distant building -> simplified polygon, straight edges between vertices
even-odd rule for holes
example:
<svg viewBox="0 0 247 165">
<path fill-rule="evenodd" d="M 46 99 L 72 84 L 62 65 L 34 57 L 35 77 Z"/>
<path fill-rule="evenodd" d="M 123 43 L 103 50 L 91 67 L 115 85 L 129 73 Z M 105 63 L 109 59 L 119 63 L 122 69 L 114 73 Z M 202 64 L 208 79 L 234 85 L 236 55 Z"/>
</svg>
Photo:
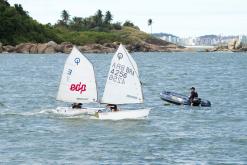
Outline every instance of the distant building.
<svg viewBox="0 0 247 165">
<path fill-rule="evenodd" d="M 180 45 L 185 46 L 195 46 L 196 44 L 196 38 L 192 37 L 187 37 L 189 38 L 182 38 L 180 41 Z"/>
<path fill-rule="evenodd" d="M 245 35 L 240 35 L 238 40 L 239 40 L 243 47 L 247 47 L 247 36 Z"/>
<path fill-rule="evenodd" d="M 171 34 L 165 33 L 155 33 L 153 35 L 163 40 L 180 45 L 185 46 L 227 46 L 229 42 L 230 42 L 233 40 L 239 40 L 243 46 L 247 47 L 247 37 L 246 35 L 234 36 L 213 35 L 206 35 L 197 37 L 193 37 L 181 38 L 177 36 Z"/>
<path fill-rule="evenodd" d="M 180 38 L 174 35 L 166 33 L 157 33 L 153 34 L 153 35 L 159 38 L 168 42 L 174 43 L 175 44 L 179 44 L 180 40 Z"/>
</svg>

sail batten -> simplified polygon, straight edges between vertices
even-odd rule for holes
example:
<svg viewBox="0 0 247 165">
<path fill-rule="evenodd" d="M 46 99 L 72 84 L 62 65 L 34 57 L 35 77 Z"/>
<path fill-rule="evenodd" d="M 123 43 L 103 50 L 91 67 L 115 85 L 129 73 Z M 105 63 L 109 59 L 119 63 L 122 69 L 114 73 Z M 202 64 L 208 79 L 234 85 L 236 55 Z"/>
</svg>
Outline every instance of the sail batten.
<svg viewBox="0 0 247 165">
<path fill-rule="evenodd" d="M 61 79 L 57 96 L 57 100 L 64 101 L 64 102 L 83 103 L 97 102 L 97 91 L 95 75 L 93 66 L 89 60 L 84 56 L 81 54 L 79 50 L 75 47 L 74 46 L 70 54 L 65 63 L 64 68 Z"/>
<path fill-rule="evenodd" d="M 141 85 L 139 78 L 138 68 L 136 63 L 134 60 L 125 48 L 121 45 L 120 45 L 117 51 L 113 57 L 111 63 L 106 83 L 105 88 L 101 102 L 102 103 L 121 104 L 142 103 L 143 103 L 143 97 Z"/>
</svg>

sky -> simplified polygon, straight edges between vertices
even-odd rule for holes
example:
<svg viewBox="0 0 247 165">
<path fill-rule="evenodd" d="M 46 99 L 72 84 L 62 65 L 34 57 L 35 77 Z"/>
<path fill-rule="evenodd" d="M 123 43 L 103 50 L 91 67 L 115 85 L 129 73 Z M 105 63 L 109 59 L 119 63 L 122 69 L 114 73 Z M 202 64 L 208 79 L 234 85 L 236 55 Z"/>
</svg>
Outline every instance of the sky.
<svg viewBox="0 0 247 165">
<path fill-rule="evenodd" d="M 151 29 L 146 22 L 150 17 L 153 21 L 152 30 L 153 33 L 165 32 L 182 37 L 194 37 L 208 34 L 225 35 L 238 35 L 247 34 L 247 0 L 123 0 L 121 1 L 115 0 L 50 0 L 7 0 L 11 5 L 16 4 L 21 4 L 26 11 L 28 11 L 30 16 L 42 23 L 48 23 L 55 24 L 60 17 L 62 10 L 67 10 L 71 16 L 86 17 L 93 15 L 100 8 L 104 13 L 108 10 L 113 14 L 113 22 L 124 22 L 128 20 L 132 21 L 135 25 L 139 26 L 141 30 L 150 33 Z"/>
</svg>

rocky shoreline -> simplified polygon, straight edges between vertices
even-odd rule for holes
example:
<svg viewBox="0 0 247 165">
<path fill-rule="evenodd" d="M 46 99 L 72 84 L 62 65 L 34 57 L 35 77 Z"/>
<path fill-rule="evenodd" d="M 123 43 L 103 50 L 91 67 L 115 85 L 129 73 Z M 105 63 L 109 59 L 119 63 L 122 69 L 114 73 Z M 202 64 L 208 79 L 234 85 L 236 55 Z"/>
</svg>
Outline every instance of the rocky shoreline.
<svg viewBox="0 0 247 165">
<path fill-rule="evenodd" d="M 234 40 L 230 42 L 226 45 L 218 46 L 214 48 L 204 50 L 207 52 L 216 52 L 220 51 L 233 52 L 247 52 L 247 47 L 237 40 Z"/>
<path fill-rule="evenodd" d="M 50 41 L 46 43 L 22 43 L 15 46 L 7 45 L 3 46 L 0 42 L 0 53 L 14 53 L 37 54 L 47 54 L 60 53 L 64 53 L 68 54 L 72 50 L 73 44 L 69 42 L 64 42 L 60 44 L 58 44 L 53 41 Z M 170 43 L 164 46 L 164 45 L 151 44 L 146 42 L 141 42 L 143 43 L 140 43 L 125 45 L 128 50 L 128 51 L 133 52 L 196 52 L 196 50 L 192 48 L 187 48 L 183 47 Z M 77 45 L 78 48 L 81 52 L 86 53 L 113 53 L 117 50 L 119 43 L 115 42 L 113 43 L 97 44 Z M 227 44 L 229 45 L 215 47 L 215 48 L 206 49 L 199 52 L 216 52 L 220 51 L 231 52 L 247 52 L 247 48 L 242 46 L 238 41 L 233 41 L 229 43 Z"/>
<path fill-rule="evenodd" d="M 15 53 L 36 54 L 45 54 L 62 53 L 66 53 L 68 54 L 72 50 L 73 44 L 69 42 L 64 42 L 60 44 L 58 44 L 53 41 L 49 41 L 48 43 L 22 43 L 15 46 L 7 45 L 3 46 L 0 42 L 0 53 Z M 160 45 L 151 44 L 146 42 L 141 42 L 143 43 L 139 43 L 128 45 L 126 45 L 126 48 L 131 52 L 172 52 L 185 51 L 187 50 L 183 47 L 178 46 L 174 44 L 167 44 L 166 46 Z M 117 42 L 113 42 L 115 43 L 95 44 L 79 45 L 77 46 L 80 51 L 84 53 L 111 53 L 115 52 L 118 47 L 119 43 Z"/>
</svg>

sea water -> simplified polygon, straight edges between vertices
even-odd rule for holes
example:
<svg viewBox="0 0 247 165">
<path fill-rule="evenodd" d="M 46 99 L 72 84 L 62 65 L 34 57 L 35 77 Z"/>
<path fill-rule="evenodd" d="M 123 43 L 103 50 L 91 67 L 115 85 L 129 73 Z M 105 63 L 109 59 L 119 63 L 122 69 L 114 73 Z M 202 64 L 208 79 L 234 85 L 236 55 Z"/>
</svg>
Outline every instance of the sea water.
<svg viewBox="0 0 247 165">
<path fill-rule="evenodd" d="M 247 164 L 247 54 L 243 53 L 133 53 L 133 57 L 137 62 L 142 83 L 145 100 L 144 105 L 124 105 L 129 108 L 139 108 L 148 107 L 152 108 L 148 120 L 105 121 L 93 120 L 83 116 L 64 116 L 51 113 L 55 108 L 61 106 L 70 106 L 70 104 L 56 101 L 56 96 L 64 63 L 68 55 L 62 54 L 35 55 L 21 54 L 0 54 L 0 164 Z M 213 107 L 207 108 L 170 105 L 160 99 L 159 94 L 163 89 L 189 95 L 189 90 L 192 86 L 196 87 L 200 97 L 211 101 Z M 113 54 L 86 54 L 95 67 L 97 81 L 100 98 L 102 95 L 111 59 Z M 96 104 L 91 106 L 100 106 Z"/>
</svg>

